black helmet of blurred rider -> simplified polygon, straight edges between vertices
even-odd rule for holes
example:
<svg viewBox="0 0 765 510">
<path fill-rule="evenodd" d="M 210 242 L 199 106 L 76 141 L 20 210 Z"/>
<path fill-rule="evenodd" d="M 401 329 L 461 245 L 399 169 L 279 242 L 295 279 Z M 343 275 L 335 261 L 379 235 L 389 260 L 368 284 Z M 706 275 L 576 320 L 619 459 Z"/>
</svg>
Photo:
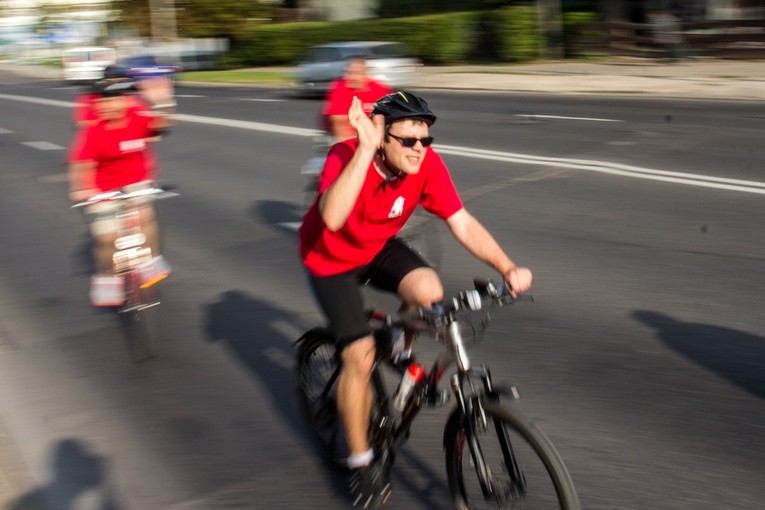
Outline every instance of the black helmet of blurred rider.
<svg viewBox="0 0 765 510">
<path fill-rule="evenodd" d="M 114 97 L 134 93 L 136 90 L 136 81 L 129 78 L 119 77 L 121 78 L 106 78 L 95 82 L 92 90 L 93 94 L 103 97 Z"/>
<path fill-rule="evenodd" d="M 109 65 L 104 68 L 103 75 L 103 79 L 122 78 L 130 78 L 127 67 L 122 65 L 112 64 L 114 65 Z"/>
<path fill-rule="evenodd" d="M 385 116 L 385 124 L 389 125 L 395 122 L 406 119 L 418 119 L 424 121 L 430 126 L 434 124 L 437 118 L 435 114 L 431 111 L 426 101 L 415 95 L 405 91 L 398 91 L 386 95 L 376 101 L 370 114 L 372 117 L 379 114 Z"/>
</svg>

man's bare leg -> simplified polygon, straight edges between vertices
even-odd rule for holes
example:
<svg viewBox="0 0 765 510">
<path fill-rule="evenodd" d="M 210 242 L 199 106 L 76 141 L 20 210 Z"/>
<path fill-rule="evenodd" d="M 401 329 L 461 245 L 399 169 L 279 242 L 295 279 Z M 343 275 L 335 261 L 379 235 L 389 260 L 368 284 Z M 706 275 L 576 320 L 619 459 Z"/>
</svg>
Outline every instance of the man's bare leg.
<svg viewBox="0 0 765 510">
<path fill-rule="evenodd" d="M 428 307 L 434 303 L 443 300 L 443 287 L 439 277 L 435 270 L 426 267 L 416 269 L 412 271 L 403 278 L 398 287 L 398 294 L 402 301 L 399 311 L 415 311 L 419 306 Z M 405 331 L 405 350 L 411 350 L 416 338 L 416 333 L 411 331 Z"/>
<path fill-rule="evenodd" d="M 369 450 L 368 435 L 372 402 L 371 376 L 375 358 L 375 342 L 371 335 L 348 345 L 342 352 L 343 366 L 338 382 L 338 396 L 337 407 L 342 418 L 346 433 L 346 438 L 351 455 L 363 454 Z"/>
</svg>

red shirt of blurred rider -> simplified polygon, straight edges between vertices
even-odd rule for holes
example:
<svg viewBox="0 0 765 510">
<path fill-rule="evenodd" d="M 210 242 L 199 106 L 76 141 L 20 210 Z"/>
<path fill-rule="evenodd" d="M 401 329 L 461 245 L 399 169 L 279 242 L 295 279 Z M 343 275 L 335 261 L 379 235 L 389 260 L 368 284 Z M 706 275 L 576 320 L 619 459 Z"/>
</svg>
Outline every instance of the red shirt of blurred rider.
<svg viewBox="0 0 765 510">
<path fill-rule="evenodd" d="M 364 58 L 354 57 L 348 60 L 343 78 L 334 81 L 331 85 L 326 97 L 322 113 L 324 128 L 339 141 L 357 136 L 348 121 L 348 114 L 353 98 L 357 97 L 361 100 L 363 109 L 367 114 L 371 113 L 374 103 L 383 96 L 392 92 L 392 89 L 385 84 L 375 81 L 367 75 L 367 66 Z"/>
</svg>

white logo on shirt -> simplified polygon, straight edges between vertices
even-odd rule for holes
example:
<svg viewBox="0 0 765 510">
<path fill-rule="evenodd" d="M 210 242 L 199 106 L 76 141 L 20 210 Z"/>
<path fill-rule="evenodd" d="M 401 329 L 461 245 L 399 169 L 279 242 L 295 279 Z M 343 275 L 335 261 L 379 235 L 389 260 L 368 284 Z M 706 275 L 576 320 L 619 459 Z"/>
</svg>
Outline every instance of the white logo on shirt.
<svg viewBox="0 0 765 510">
<path fill-rule="evenodd" d="M 120 142 L 120 151 L 124 153 L 125 152 L 129 152 L 140 151 L 145 148 L 145 140 L 143 138 L 135 140 L 129 140 Z"/>
<path fill-rule="evenodd" d="M 388 217 L 393 218 L 401 216 L 403 212 L 404 204 L 404 197 L 400 196 L 395 200 Z"/>
</svg>

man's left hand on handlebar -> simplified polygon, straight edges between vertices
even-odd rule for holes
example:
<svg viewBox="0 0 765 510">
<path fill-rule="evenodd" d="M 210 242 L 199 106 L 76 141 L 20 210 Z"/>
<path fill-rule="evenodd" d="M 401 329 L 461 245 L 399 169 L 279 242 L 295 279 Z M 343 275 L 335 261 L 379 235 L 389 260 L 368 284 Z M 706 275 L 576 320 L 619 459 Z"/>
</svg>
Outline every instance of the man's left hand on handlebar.
<svg viewBox="0 0 765 510">
<path fill-rule="evenodd" d="M 518 267 L 506 272 L 503 276 L 510 289 L 510 295 L 514 298 L 516 298 L 518 294 L 528 291 L 531 287 L 533 277 L 531 272 L 528 268 L 522 267 Z"/>
</svg>

